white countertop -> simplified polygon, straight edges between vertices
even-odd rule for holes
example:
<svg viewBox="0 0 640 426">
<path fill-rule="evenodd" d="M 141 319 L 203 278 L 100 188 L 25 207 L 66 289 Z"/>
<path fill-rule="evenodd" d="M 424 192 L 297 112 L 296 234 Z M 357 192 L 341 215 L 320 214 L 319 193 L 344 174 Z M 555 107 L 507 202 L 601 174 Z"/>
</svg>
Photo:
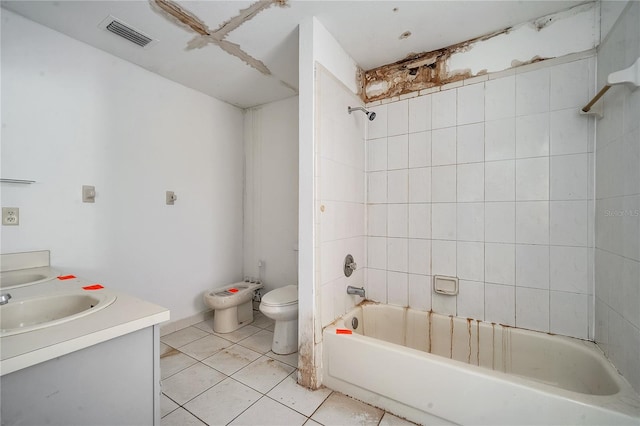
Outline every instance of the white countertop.
<svg viewBox="0 0 640 426">
<path fill-rule="evenodd" d="M 11 294 L 13 299 L 48 294 L 55 294 L 75 290 L 97 293 L 101 292 L 116 296 L 115 302 L 103 309 L 70 321 L 40 329 L 0 338 L 0 375 L 4 375 L 129 333 L 169 320 L 170 314 L 168 309 L 113 290 L 107 287 L 97 290 L 82 290 L 82 287 L 93 285 L 95 282 L 79 278 L 60 280 L 56 279 L 29 286 L 2 290 Z"/>
</svg>

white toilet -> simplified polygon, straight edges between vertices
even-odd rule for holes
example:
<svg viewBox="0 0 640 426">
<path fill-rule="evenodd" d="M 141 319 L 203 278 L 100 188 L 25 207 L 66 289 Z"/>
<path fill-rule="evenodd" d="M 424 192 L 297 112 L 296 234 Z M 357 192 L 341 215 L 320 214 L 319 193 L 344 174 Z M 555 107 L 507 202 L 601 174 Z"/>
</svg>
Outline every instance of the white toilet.
<svg viewBox="0 0 640 426">
<path fill-rule="evenodd" d="M 262 283 L 239 282 L 203 293 L 205 304 L 214 310 L 213 328 L 216 333 L 229 333 L 253 321 L 253 312 L 252 301 L 255 290 L 263 287 Z"/>
<path fill-rule="evenodd" d="M 259 308 L 262 313 L 269 318 L 275 320 L 275 325 L 272 349 L 273 353 L 284 355 L 293 353 L 298 350 L 298 285 L 290 285 L 275 289 L 265 294 L 262 298 Z"/>
</svg>

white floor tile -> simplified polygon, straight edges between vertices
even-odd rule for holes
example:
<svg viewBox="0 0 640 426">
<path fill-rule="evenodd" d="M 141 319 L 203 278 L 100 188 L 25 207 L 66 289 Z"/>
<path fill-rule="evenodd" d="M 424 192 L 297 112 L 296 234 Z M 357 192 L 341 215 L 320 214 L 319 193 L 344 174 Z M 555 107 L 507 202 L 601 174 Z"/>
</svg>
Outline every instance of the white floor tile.
<svg viewBox="0 0 640 426">
<path fill-rule="evenodd" d="M 240 425 L 283 426 L 287 425 L 296 426 L 301 426 L 306 422 L 307 418 L 302 415 L 267 397 L 263 397 L 233 421 L 230 425 Z"/>
<path fill-rule="evenodd" d="M 306 423 L 304 423 L 304 426 L 322 426 L 321 424 L 311 419 L 308 419 Z"/>
<path fill-rule="evenodd" d="M 410 422 L 406 420 L 396 416 L 390 413 L 386 412 L 380 421 L 379 426 L 408 426 L 415 425 L 415 423 Z"/>
<path fill-rule="evenodd" d="M 161 426 L 201 426 L 206 424 L 202 422 L 197 418 L 183 408 L 179 408 L 165 417 L 161 419 Z"/>
<path fill-rule="evenodd" d="M 163 393 L 179 404 L 181 405 L 228 377 L 223 374 L 204 364 L 198 363 L 162 381 L 162 387 Z"/>
<path fill-rule="evenodd" d="M 161 417 L 164 417 L 178 408 L 179 408 L 179 405 L 172 400 L 170 398 L 163 394 L 161 394 L 160 405 L 161 413 Z"/>
<path fill-rule="evenodd" d="M 245 367 L 252 362 L 261 357 L 261 354 L 237 344 L 225 349 L 224 349 L 212 356 L 203 360 L 202 362 L 225 374 L 230 375 Z"/>
<path fill-rule="evenodd" d="M 239 342 L 239 344 L 250 349 L 260 353 L 264 354 L 270 351 L 272 346 L 273 336 L 273 332 L 262 330 L 258 332 Z"/>
<path fill-rule="evenodd" d="M 250 325 L 246 325 L 232 332 L 228 333 L 213 333 L 220 337 L 233 342 L 236 343 L 260 331 L 261 328 Z"/>
<path fill-rule="evenodd" d="M 196 363 L 196 360 L 175 349 L 169 347 L 169 351 L 165 352 L 160 355 L 160 360 L 161 378 L 164 379 L 175 374 Z"/>
<path fill-rule="evenodd" d="M 250 388 L 230 378 L 227 378 L 184 405 L 186 409 L 210 425 L 223 425 L 227 424 L 261 398 L 261 394 Z"/>
<path fill-rule="evenodd" d="M 226 339 L 213 335 L 209 335 L 181 347 L 180 351 L 198 360 L 202 360 L 213 355 L 223 349 L 231 346 L 234 344 Z"/>
<path fill-rule="evenodd" d="M 263 356 L 250 364 L 233 375 L 233 378 L 262 393 L 266 393 L 278 384 L 292 372 L 295 370 L 290 366 L 265 356 Z"/>
<path fill-rule="evenodd" d="M 208 335 L 209 333 L 194 326 L 190 326 L 185 328 L 161 337 L 161 342 L 173 347 L 178 348 L 199 339 Z"/>
<path fill-rule="evenodd" d="M 378 425 L 384 413 L 384 411 L 355 400 L 337 392 L 333 392 L 314 414 L 312 419 L 324 425 L 339 425 L 343 426 L 350 425 Z"/>
<path fill-rule="evenodd" d="M 330 389 L 324 388 L 312 391 L 297 384 L 296 379 L 296 375 L 294 372 L 270 391 L 267 395 L 277 401 L 307 416 L 311 416 L 320 405 L 322 404 L 332 391 Z"/>
<path fill-rule="evenodd" d="M 275 354 L 274 352 L 270 351 L 265 354 L 265 355 L 269 357 L 277 360 L 284 363 L 296 368 L 297 368 L 298 364 L 298 352 L 292 353 L 293 354 L 283 355 Z"/>
<path fill-rule="evenodd" d="M 259 311 L 254 311 L 254 321 L 250 324 L 253 326 L 261 328 L 265 328 L 269 327 L 274 324 L 274 320 L 271 319 L 265 316 Z"/>
</svg>

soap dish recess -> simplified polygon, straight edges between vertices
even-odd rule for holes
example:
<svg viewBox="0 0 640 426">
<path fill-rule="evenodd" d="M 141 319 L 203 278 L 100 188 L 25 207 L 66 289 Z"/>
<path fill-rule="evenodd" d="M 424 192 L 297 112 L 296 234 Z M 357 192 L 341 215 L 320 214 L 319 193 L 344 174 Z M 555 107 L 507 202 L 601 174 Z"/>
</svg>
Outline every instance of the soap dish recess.
<svg viewBox="0 0 640 426">
<path fill-rule="evenodd" d="M 439 294 L 446 295 L 457 295 L 459 290 L 459 286 L 458 277 L 441 276 L 437 275 L 434 278 L 434 291 Z"/>
</svg>

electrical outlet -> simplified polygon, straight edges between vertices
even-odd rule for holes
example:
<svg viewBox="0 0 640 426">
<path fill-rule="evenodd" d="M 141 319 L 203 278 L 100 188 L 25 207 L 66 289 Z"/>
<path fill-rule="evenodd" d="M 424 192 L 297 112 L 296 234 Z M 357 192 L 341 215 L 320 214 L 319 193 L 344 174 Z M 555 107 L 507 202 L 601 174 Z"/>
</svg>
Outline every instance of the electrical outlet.
<svg viewBox="0 0 640 426">
<path fill-rule="evenodd" d="M 19 225 L 19 207 L 2 207 L 2 225 L 15 226 Z"/>
</svg>

